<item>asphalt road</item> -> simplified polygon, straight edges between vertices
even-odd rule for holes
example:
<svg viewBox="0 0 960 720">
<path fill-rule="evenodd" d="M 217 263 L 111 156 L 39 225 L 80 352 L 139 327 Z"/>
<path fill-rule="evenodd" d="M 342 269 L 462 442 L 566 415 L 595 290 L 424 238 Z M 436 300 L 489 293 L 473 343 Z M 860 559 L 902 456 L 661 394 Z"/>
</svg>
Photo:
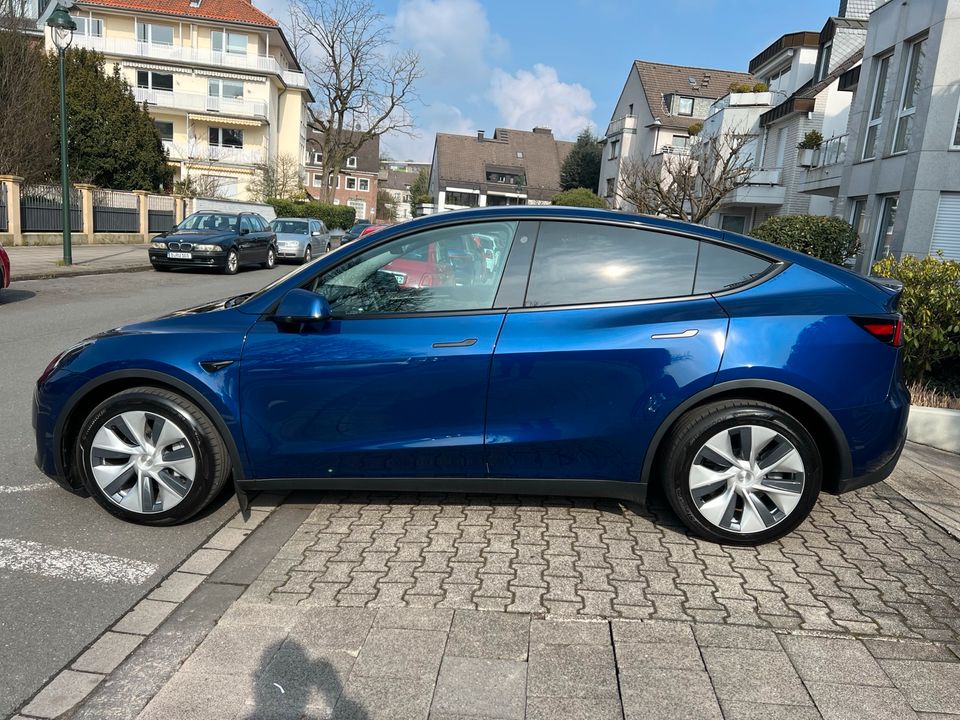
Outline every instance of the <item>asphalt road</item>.
<svg viewBox="0 0 960 720">
<path fill-rule="evenodd" d="M 227 492 L 203 517 L 176 528 L 145 528 L 115 520 L 89 499 L 78 498 L 51 483 L 33 464 L 34 446 L 31 424 L 31 399 L 35 380 L 58 351 L 97 332 L 215 299 L 255 290 L 292 269 L 285 265 L 273 270 L 244 271 L 233 277 L 206 274 L 145 272 L 17 282 L 0 294 L 0 717 L 5 717 L 120 616 L 238 509 L 234 497 Z"/>
</svg>

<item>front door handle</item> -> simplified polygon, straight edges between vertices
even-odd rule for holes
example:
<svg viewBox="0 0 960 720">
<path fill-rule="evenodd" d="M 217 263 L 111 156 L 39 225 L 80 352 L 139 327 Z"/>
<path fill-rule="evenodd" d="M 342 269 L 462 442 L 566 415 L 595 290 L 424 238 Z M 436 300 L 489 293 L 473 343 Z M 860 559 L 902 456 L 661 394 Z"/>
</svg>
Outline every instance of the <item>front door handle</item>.
<svg viewBox="0 0 960 720">
<path fill-rule="evenodd" d="M 471 347 L 477 343 L 477 338 L 469 338 L 461 341 L 445 342 L 441 342 L 433 343 L 432 348 L 448 348 Z"/>
<path fill-rule="evenodd" d="M 698 329 L 688 329 L 684 331 L 673 333 L 663 333 L 651 335 L 651 339 L 655 340 L 670 339 L 680 339 L 693 337 L 697 335 L 699 331 Z"/>
</svg>

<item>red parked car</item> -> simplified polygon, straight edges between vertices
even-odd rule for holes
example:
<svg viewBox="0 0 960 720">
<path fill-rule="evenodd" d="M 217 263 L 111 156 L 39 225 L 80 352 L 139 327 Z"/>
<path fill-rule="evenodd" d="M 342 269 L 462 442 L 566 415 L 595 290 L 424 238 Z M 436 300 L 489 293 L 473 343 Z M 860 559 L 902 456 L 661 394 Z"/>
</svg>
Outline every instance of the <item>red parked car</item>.
<svg viewBox="0 0 960 720">
<path fill-rule="evenodd" d="M 9 258 L 5 250 L 0 245 L 0 289 L 9 287 L 10 281 L 10 263 Z"/>
<path fill-rule="evenodd" d="M 389 226 L 388 224 L 370 224 L 363 228 L 359 234 L 358 239 Z"/>
</svg>

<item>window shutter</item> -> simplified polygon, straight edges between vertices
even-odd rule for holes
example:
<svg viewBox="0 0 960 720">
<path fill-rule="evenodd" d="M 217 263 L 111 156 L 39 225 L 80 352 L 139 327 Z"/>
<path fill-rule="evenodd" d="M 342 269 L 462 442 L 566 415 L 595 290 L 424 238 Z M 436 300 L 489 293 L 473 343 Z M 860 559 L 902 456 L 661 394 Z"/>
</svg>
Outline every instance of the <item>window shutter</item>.
<svg viewBox="0 0 960 720">
<path fill-rule="evenodd" d="M 960 193 L 941 193 L 939 206 L 935 223 L 930 253 L 935 256 L 938 250 L 942 251 L 945 259 L 960 261 Z"/>
</svg>

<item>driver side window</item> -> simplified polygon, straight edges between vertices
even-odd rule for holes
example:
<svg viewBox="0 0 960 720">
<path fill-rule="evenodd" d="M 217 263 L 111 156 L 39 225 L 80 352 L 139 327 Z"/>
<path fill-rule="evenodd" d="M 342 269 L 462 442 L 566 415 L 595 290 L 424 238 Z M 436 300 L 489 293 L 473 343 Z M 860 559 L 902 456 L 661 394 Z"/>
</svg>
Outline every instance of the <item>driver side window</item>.
<svg viewBox="0 0 960 720">
<path fill-rule="evenodd" d="M 517 227 L 517 221 L 481 223 L 438 228 L 388 242 L 349 260 L 325 274 L 311 280 L 305 287 L 326 297 L 335 317 L 361 316 L 372 314 L 398 314 L 463 311 L 492 309 Z"/>
<path fill-rule="evenodd" d="M 245 215 L 241 217 L 240 226 L 241 231 L 245 230 L 249 232 L 254 232 L 255 230 L 253 223 L 250 216 Z"/>
</svg>

